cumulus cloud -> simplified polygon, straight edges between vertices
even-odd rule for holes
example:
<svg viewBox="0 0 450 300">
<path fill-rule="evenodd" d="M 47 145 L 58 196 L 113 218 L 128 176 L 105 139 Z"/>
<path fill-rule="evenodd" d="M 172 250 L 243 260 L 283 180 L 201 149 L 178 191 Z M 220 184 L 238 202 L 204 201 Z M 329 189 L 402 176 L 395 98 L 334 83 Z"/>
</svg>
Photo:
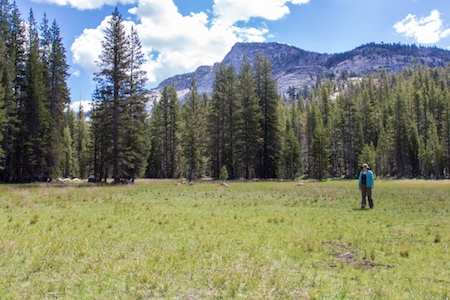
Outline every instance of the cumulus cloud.
<svg viewBox="0 0 450 300">
<path fill-rule="evenodd" d="M 137 0 L 136 5 L 127 12 L 135 16 L 136 22 L 126 20 L 126 28 L 133 26 L 138 31 L 143 49 L 147 56 L 148 63 L 144 66 L 150 82 L 157 82 L 176 74 L 190 72 L 200 65 L 210 65 L 221 60 L 236 42 L 264 42 L 269 34 L 269 28 L 263 23 L 257 26 L 250 26 L 247 22 L 252 18 L 260 18 L 268 20 L 277 20 L 289 14 L 289 3 L 293 5 L 306 3 L 310 0 L 215 0 L 211 14 L 207 11 L 182 15 L 179 11 L 173 0 Z M 87 29 L 73 42 L 71 49 L 73 53 L 73 63 L 81 65 L 90 75 L 98 71 L 95 62 L 101 52 L 101 43 L 104 29 L 108 27 L 108 21 L 110 17 L 106 17 L 97 28 Z M 50 1 L 72 1 L 71 5 L 77 0 L 46 0 Z M 96 5 L 100 5 L 102 1 L 95 1 Z M 104 0 L 104 4 L 110 0 Z"/>
<path fill-rule="evenodd" d="M 269 20 L 277 20 L 285 16 L 290 13 L 289 7 L 286 5 L 287 3 L 298 4 L 304 4 L 309 2 L 309 0 L 215 0 L 213 7 L 214 14 L 216 18 L 215 22 L 224 26 L 231 26 L 239 21 L 248 21 L 252 18 L 257 17 L 263 18 Z"/>
<path fill-rule="evenodd" d="M 75 39 L 71 46 L 70 50 L 71 50 L 73 59 L 73 63 L 82 66 L 88 74 L 92 74 L 98 70 L 96 63 L 101 52 L 101 42 L 104 36 L 103 31 L 106 27 L 108 18 L 107 17 L 96 29 L 85 29 L 81 35 Z"/>
<path fill-rule="evenodd" d="M 450 36 L 450 29 L 444 27 L 440 14 L 438 10 L 433 10 L 428 17 L 417 18 L 416 15 L 408 14 L 406 18 L 401 21 L 396 23 L 393 27 L 395 28 L 397 32 L 403 35 L 408 38 L 412 38 L 419 43 L 424 44 L 431 44 L 439 42 L 442 39 Z"/>
<path fill-rule="evenodd" d="M 109 22 L 112 16 L 107 16 L 96 29 L 84 29 L 83 33 L 75 39 L 71 46 L 72 55 L 73 63 L 79 65 L 83 67 L 87 73 L 93 76 L 94 73 L 99 71 L 98 67 L 96 63 L 98 61 L 102 48 L 101 44 L 104 38 L 104 33 L 105 29 L 109 27 Z M 125 28 L 129 33 L 132 26 L 136 26 L 133 22 L 124 20 L 123 23 Z"/>
</svg>

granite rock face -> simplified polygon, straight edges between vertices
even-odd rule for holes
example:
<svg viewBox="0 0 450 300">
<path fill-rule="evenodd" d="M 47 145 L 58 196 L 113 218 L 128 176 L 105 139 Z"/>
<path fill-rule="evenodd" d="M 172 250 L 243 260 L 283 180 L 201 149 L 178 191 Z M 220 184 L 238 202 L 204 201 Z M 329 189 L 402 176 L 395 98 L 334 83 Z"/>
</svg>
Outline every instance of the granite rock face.
<svg viewBox="0 0 450 300">
<path fill-rule="evenodd" d="M 324 54 L 306 51 L 289 45 L 277 43 L 236 43 L 225 57 L 222 62 L 234 66 L 237 71 L 244 56 L 251 62 L 258 53 L 269 58 L 272 65 L 272 76 L 276 79 L 279 93 L 286 94 L 290 88 L 302 89 L 315 84 L 318 78 L 325 76 L 329 78 L 338 78 L 344 72 L 350 76 L 362 75 L 384 69 L 388 72 L 400 72 L 406 67 L 412 67 L 417 62 L 430 67 L 443 66 L 450 62 L 450 51 L 438 48 L 420 47 L 413 45 L 391 44 L 366 44 L 347 52 L 335 54 Z M 152 95 L 157 97 L 164 86 L 174 84 L 179 97 L 182 101 L 189 89 L 192 78 L 196 80 L 199 93 L 211 93 L 216 70 L 220 63 L 216 63 L 212 66 L 200 66 L 193 72 L 175 76 L 162 81 L 159 86 L 151 91 Z"/>
</svg>

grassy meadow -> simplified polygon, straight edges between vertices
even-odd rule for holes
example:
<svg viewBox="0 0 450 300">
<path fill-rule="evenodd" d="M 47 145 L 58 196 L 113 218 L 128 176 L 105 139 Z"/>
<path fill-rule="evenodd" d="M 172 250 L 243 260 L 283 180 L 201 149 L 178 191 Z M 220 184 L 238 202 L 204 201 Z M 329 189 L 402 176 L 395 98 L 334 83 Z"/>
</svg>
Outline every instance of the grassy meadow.
<svg viewBox="0 0 450 300">
<path fill-rule="evenodd" d="M 360 210 L 360 194 L 355 181 L 304 182 L 303 186 L 295 182 L 228 182 L 229 187 L 213 182 L 182 185 L 175 181 L 139 181 L 133 186 L 100 186 L 72 183 L 61 185 L 0 185 L 0 299 L 293 299 L 450 299 L 450 181 L 377 181 L 373 193 L 375 209 Z"/>
</svg>

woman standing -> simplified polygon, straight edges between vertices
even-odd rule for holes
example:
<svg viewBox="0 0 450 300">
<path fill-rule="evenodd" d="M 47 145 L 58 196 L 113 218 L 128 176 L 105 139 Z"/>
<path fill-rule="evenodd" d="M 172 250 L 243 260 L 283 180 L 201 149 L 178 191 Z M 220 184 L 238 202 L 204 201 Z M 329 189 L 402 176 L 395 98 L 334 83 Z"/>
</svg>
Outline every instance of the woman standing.
<svg viewBox="0 0 450 300">
<path fill-rule="evenodd" d="M 364 163 L 362 166 L 362 170 L 359 175 L 359 181 L 358 186 L 361 191 L 362 195 L 361 209 L 365 209 L 366 203 L 366 196 L 369 202 L 369 206 L 372 210 L 374 206 L 374 205 L 372 197 L 372 190 L 374 186 L 374 177 L 372 172 L 369 168 L 368 164 Z"/>
</svg>

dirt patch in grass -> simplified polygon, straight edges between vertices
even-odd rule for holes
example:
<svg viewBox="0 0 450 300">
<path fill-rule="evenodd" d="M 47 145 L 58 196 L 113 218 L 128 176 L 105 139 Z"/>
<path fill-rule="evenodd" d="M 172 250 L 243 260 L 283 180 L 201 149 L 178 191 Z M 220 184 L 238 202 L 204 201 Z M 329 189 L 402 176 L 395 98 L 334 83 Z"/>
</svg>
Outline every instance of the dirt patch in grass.
<svg viewBox="0 0 450 300">
<path fill-rule="evenodd" d="M 344 244 L 331 242 L 327 242 L 329 243 L 324 243 L 335 251 L 334 256 L 339 260 L 355 268 L 367 270 L 373 268 L 380 266 L 369 260 L 362 259 L 362 260 L 358 259 L 358 255 L 357 251 Z M 329 265 L 333 268 L 338 266 L 334 261 Z"/>
<path fill-rule="evenodd" d="M 310 299 L 308 294 L 308 290 L 305 288 L 303 289 L 296 289 L 290 294 L 294 297 L 291 299 L 302 300 L 308 300 Z"/>
</svg>

